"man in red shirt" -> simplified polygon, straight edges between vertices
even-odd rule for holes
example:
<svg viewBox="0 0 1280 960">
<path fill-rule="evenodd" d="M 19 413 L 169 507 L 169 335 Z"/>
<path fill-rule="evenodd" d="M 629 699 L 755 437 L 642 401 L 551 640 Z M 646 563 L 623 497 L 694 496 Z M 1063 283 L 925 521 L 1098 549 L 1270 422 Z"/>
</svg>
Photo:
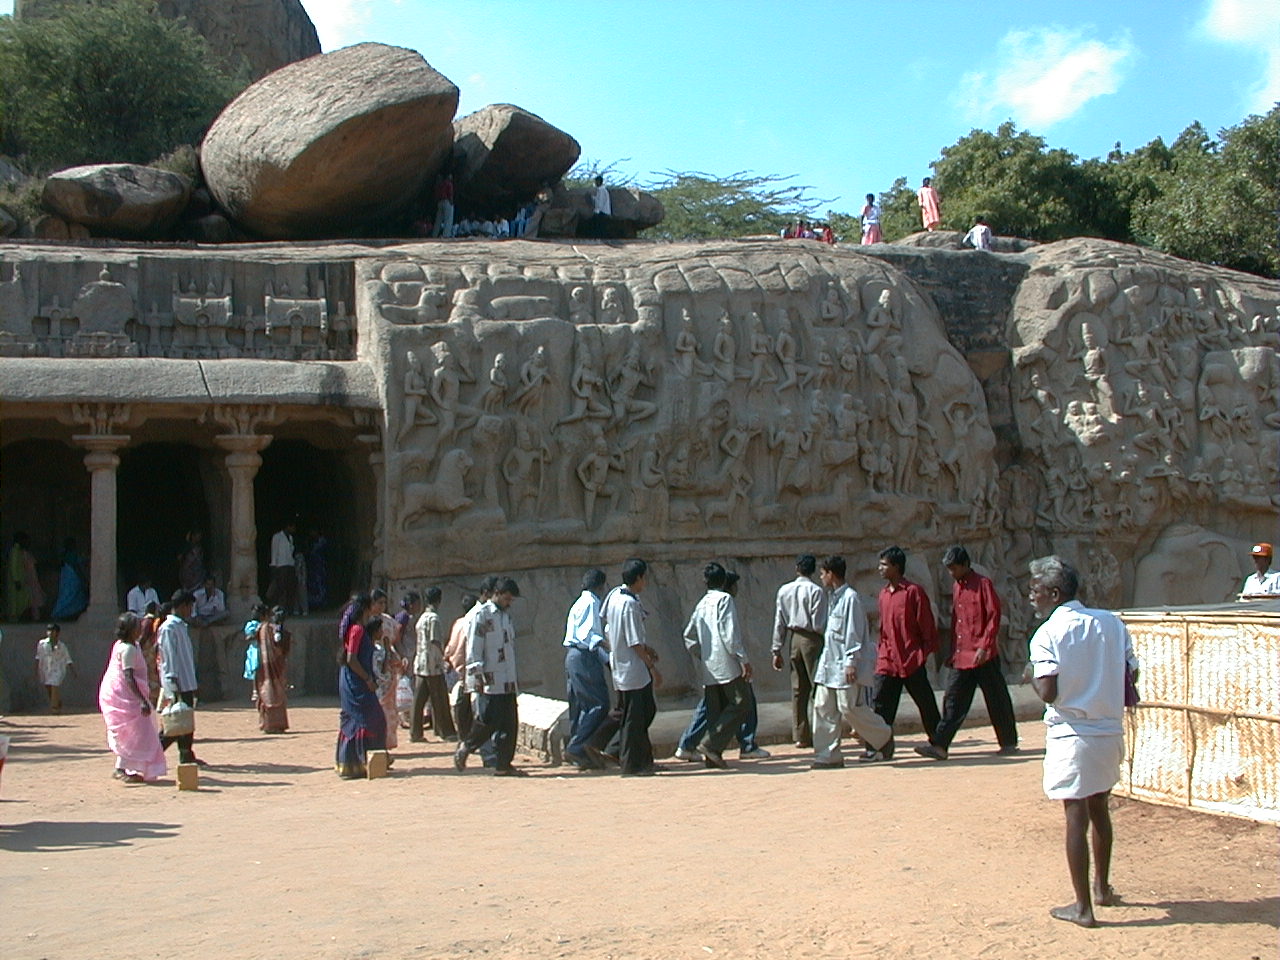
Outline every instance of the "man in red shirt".
<svg viewBox="0 0 1280 960">
<path fill-rule="evenodd" d="M 951 655 L 947 664 L 954 669 L 944 697 L 942 717 L 929 743 L 914 748 L 918 754 L 940 760 L 947 760 L 949 747 L 969 711 L 976 687 L 981 687 L 1002 755 L 1016 754 L 1018 741 L 1014 711 L 1001 667 L 997 643 L 1001 616 L 1000 602 L 991 580 L 973 571 L 967 550 L 960 546 L 953 546 L 944 553 L 943 564 L 954 578 L 951 617 Z"/>
<path fill-rule="evenodd" d="M 922 587 L 905 579 L 906 553 L 895 545 L 884 550 L 879 555 L 878 573 L 887 581 L 878 598 L 880 619 L 874 709 L 892 728 L 896 715 L 901 693 L 904 687 L 917 705 L 925 732 L 931 741 L 940 719 L 935 697 L 928 679 L 925 663 L 930 653 L 937 649 L 939 641 L 930 601 Z M 868 750 L 863 759 L 890 759 L 881 751 Z"/>
</svg>

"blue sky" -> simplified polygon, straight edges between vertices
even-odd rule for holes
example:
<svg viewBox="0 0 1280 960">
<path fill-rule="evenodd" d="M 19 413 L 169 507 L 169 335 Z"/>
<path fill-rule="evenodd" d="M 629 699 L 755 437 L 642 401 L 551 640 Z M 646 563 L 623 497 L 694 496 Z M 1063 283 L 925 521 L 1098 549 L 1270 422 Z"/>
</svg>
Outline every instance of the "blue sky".
<svg viewBox="0 0 1280 960">
<path fill-rule="evenodd" d="M 949 0 L 510 0 L 303 0 L 327 50 L 367 40 L 412 47 L 461 88 L 460 116 L 488 103 L 513 102 L 576 136 L 586 156 L 643 178 L 666 169 L 793 175 L 837 209 L 852 210 L 861 194 L 886 189 L 898 175 L 916 185 L 943 148 L 975 127 L 992 129 L 1006 118 L 1081 156 L 1103 156 L 1118 139 L 1127 150 L 1160 136 L 1170 140 L 1195 119 L 1214 132 L 1280 100 L 1280 0 L 988 0 L 982 4 Z"/>
</svg>

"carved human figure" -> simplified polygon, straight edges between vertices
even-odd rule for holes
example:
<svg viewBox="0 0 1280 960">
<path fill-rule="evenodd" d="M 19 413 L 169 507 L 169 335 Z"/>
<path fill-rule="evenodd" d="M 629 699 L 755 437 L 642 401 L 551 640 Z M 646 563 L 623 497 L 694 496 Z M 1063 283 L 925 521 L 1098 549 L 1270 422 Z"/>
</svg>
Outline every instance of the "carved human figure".
<svg viewBox="0 0 1280 960">
<path fill-rule="evenodd" d="M 598 498 L 612 496 L 607 484 L 609 471 L 614 470 L 621 472 L 625 470 L 625 464 L 620 453 L 610 453 L 607 443 L 603 437 L 597 437 L 587 455 L 579 464 L 576 469 L 577 476 L 584 489 L 584 521 L 588 529 L 594 528 L 595 505 Z"/>
<path fill-rule="evenodd" d="M 727 412 L 722 433 L 717 446 L 725 456 L 720 472 L 720 484 L 726 491 L 725 500 L 709 502 L 705 507 L 704 518 L 709 525 L 714 516 L 721 515 L 727 519 L 732 517 L 738 504 L 748 502 L 754 481 L 747 459 L 751 439 L 759 432 L 759 428 L 748 422 L 736 420 Z"/>
<path fill-rule="evenodd" d="M 579 339 L 577 348 L 578 358 L 571 380 L 572 406 L 570 413 L 558 420 L 558 425 L 576 422 L 584 419 L 607 418 L 611 415 L 612 409 L 603 398 L 606 389 L 604 379 L 596 365 L 589 346 L 585 340 Z"/>
<path fill-rule="evenodd" d="M 931 503 L 937 500 L 941 470 L 941 463 L 938 453 L 935 433 L 927 422 L 922 420 L 919 424 L 920 428 L 917 452 L 917 462 L 916 471 L 920 481 L 920 491 L 922 498 Z"/>
<path fill-rule="evenodd" d="M 882 352 L 896 353 L 902 341 L 899 321 L 895 313 L 891 288 L 886 287 L 879 293 L 876 304 L 869 311 L 866 319 L 867 333 L 864 348 L 866 354 L 871 355 Z"/>
<path fill-rule="evenodd" d="M 893 488 L 899 492 L 906 491 L 910 467 L 914 463 L 918 439 L 918 423 L 919 408 L 906 361 L 902 356 L 895 356 L 894 367 L 896 381 L 892 392 L 887 399 L 890 426 L 895 436 L 895 469 Z"/>
<path fill-rule="evenodd" d="M 481 399 L 481 407 L 485 413 L 494 413 L 500 410 L 505 404 L 506 395 L 509 385 L 507 374 L 507 355 L 503 352 L 498 352 L 495 357 L 487 378 L 488 382 Z"/>
<path fill-rule="evenodd" d="M 641 444 L 632 486 L 631 512 L 649 525 L 661 529 L 667 521 L 667 505 L 666 482 L 662 467 L 662 453 L 657 434 L 649 433 Z"/>
<path fill-rule="evenodd" d="M 541 501 L 546 469 L 552 458 L 550 449 L 544 440 L 536 439 L 528 422 L 522 419 L 515 422 L 515 443 L 504 459 L 501 469 L 508 486 L 510 507 L 513 518 L 524 520 L 536 519 L 538 505 Z"/>
<path fill-rule="evenodd" d="M 811 449 L 812 433 L 800 427 L 797 416 L 785 409 L 780 412 L 778 421 L 771 430 L 768 439 L 768 448 L 776 451 L 776 493 L 780 495 L 789 488 L 802 492 L 809 480 L 802 460 L 803 456 Z"/>
<path fill-rule="evenodd" d="M 1082 359 L 1085 378 L 1092 386 L 1100 414 L 1108 420 L 1115 420 L 1119 417 L 1115 402 L 1115 389 L 1113 384 L 1106 335 L 1099 321 L 1084 320 L 1080 327 L 1082 346 L 1073 358 Z"/>
<path fill-rule="evenodd" d="M 529 413 L 531 409 L 536 409 L 540 406 L 547 387 L 551 381 L 551 374 L 548 356 L 545 346 L 539 345 L 529 359 L 520 368 L 520 386 L 514 397 L 514 403 L 522 413 Z"/>
<path fill-rule="evenodd" d="M 748 344 L 750 356 L 750 368 L 749 387 L 754 390 L 766 383 L 776 383 L 778 378 L 772 367 L 773 342 L 764 327 L 762 320 L 757 311 L 752 311 L 749 316 L 749 325 L 750 329 Z"/>
<path fill-rule="evenodd" d="M 1163 372 L 1156 349 L 1154 332 L 1157 321 L 1153 319 L 1150 326 L 1145 325 L 1140 314 L 1133 313 L 1128 316 L 1125 333 L 1115 335 L 1115 342 L 1128 347 L 1133 357 L 1122 364 L 1126 372 L 1136 379 L 1142 379 L 1148 376 L 1148 370 L 1153 375 L 1163 377 Z"/>
<path fill-rule="evenodd" d="M 576 285 L 570 289 L 569 298 L 569 320 L 576 325 L 586 325 L 594 322 L 594 317 L 592 312 L 591 295 L 586 286 Z"/>
<path fill-rule="evenodd" d="M 687 307 L 681 309 L 680 327 L 675 338 L 673 363 L 678 373 L 687 380 L 708 375 L 711 371 L 711 367 L 701 360 L 698 353 L 698 345 L 692 317 Z"/>
<path fill-rule="evenodd" d="M 836 377 L 836 361 L 835 356 L 832 352 L 829 340 L 823 337 L 816 337 L 816 343 L 813 378 L 814 385 L 822 392 L 834 388 Z"/>
<path fill-rule="evenodd" d="M 639 387 L 652 385 L 648 374 L 641 361 L 639 343 L 633 342 L 628 349 L 620 366 L 613 376 L 610 386 L 610 392 L 613 403 L 613 413 L 612 422 L 616 424 L 626 420 L 632 422 L 644 419 L 655 414 L 658 408 L 657 403 L 636 399 L 635 394 Z"/>
<path fill-rule="evenodd" d="M 775 344 L 775 352 L 783 371 L 783 375 L 775 390 L 779 393 L 798 384 L 803 388 L 812 378 L 812 372 L 806 367 L 798 364 L 797 358 L 798 348 L 796 339 L 792 331 L 791 324 L 784 311 L 780 311 L 781 320 L 778 334 Z"/>
<path fill-rule="evenodd" d="M 408 433 L 418 426 L 430 426 L 438 423 L 438 419 L 428 406 L 428 386 L 421 362 L 415 352 L 409 351 L 406 356 L 406 370 L 403 378 L 402 401 L 402 417 L 396 437 L 396 445 L 401 446 Z"/>
<path fill-rule="evenodd" d="M 1171 449 L 1174 434 L 1173 425 L 1166 420 L 1166 408 L 1157 403 L 1144 383 L 1138 380 L 1124 411 L 1125 415 L 1136 419 L 1140 427 L 1131 439 L 1134 446 L 1148 451 L 1158 456 L 1162 456 Z"/>
<path fill-rule="evenodd" d="M 436 364 L 430 382 L 430 395 L 440 412 L 437 445 L 442 448 L 451 441 L 457 431 L 464 430 L 476 422 L 481 414 L 479 410 L 460 402 L 461 384 L 475 382 L 474 376 L 445 340 L 431 345 Z"/>
<path fill-rule="evenodd" d="M 625 321 L 625 309 L 617 287 L 606 287 L 602 293 L 599 314 L 601 324 L 617 324 Z"/>
<path fill-rule="evenodd" d="M 828 281 L 825 294 L 819 309 L 820 318 L 824 323 L 835 324 L 841 322 L 844 316 L 838 288 L 834 281 Z"/>
<path fill-rule="evenodd" d="M 713 344 L 713 359 L 712 368 L 715 376 L 726 384 L 732 384 L 736 376 L 736 342 L 733 332 L 733 320 L 727 312 L 722 312 Z"/>
</svg>

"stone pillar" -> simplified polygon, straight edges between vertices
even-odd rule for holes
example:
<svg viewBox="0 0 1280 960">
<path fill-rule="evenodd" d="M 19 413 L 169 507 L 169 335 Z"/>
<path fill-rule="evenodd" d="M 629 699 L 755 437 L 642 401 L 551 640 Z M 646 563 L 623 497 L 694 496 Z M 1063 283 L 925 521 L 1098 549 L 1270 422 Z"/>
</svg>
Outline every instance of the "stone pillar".
<svg viewBox="0 0 1280 960">
<path fill-rule="evenodd" d="M 259 453 L 272 442 L 273 437 L 250 434 L 226 434 L 215 436 L 215 442 L 226 451 L 225 464 L 231 481 L 230 542 L 230 566 L 225 587 L 232 621 L 242 621 L 247 618 L 257 594 L 258 572 L 256 545 L 256 524 L 253 481 L 263 461 Z"/>
<path fill-rule="evenodd" d="M 385 488 L 385 456 L 381 446 L 381 437 L 378 432 L 358 434 L 356 440 L 370 447 L 369 460 L 374 479 L 375 499 L 375 519 L 373 537 L 370 575 L 369 582 L 373 584 L 383 583 L 387 574 L 386 565 L 386 544 L 388 536 L 387 523 L 387 492 Z"/>
<path fill-rule="evenodd" d="M 128 436 L 107 434 L 73 435 L 73 442 L 88 450 L 83 461 L 91 475 L 91 541 L 89 599 L 88 616 L 95 620 L 113 618 L 123 607 L 123 598 L 117 595 L 117 472 L 120 460 L 116 452 L 130 441 Z"/>
</svg>

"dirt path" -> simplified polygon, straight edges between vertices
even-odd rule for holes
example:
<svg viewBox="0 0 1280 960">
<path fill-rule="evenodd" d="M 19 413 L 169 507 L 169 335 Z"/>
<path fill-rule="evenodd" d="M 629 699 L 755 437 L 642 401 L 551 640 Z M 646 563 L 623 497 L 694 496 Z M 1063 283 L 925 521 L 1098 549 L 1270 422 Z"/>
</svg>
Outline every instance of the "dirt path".
<svg viewBox="0 0 1280 960">
<path fill-rule="evenodd" d="M 198 793 L 178 793 L 171 784 L 127 788 L 113 781 L 98 715 L 0 719 L 14 746 L 0 786 L 0 902 L 5 960 L 205 957 L 304 960 L 357 957 L 740 958 L 1197 958 L 1267 960 L 1276 956 L 1280 857 L 1275 828 L 1114 800 L 1117 845 L 1113 881 L 1127 905 L 1101 911 L 1105 926 L 1089 932 L 1049 919 L 1046 908 L 1071 899 L 1061 849 L 1061 810 L 1039 792 L 1041 728 L 1023 724 L 1025 758 L 996 759 L 989 731 L 963 731 L 949 763 L 920 760 L 906 747 L 893 764 L 810 772 L 809 757 L 789 748 L 727 774 L 672 761 L 665 777 L 627 780 L 521 763 L 533 776 L 517 781 L 454 772 L 443 744 L 401 751 L 394 776 L 375 782 L 341 782 L 331 770 L 337 708 L 329 705 L 292 708 L 293 733 L 278 738 L 259 735 L 250 709 L 224 707 L 200 713 L 198 751 L 210 764 Z"/>
</svg>

